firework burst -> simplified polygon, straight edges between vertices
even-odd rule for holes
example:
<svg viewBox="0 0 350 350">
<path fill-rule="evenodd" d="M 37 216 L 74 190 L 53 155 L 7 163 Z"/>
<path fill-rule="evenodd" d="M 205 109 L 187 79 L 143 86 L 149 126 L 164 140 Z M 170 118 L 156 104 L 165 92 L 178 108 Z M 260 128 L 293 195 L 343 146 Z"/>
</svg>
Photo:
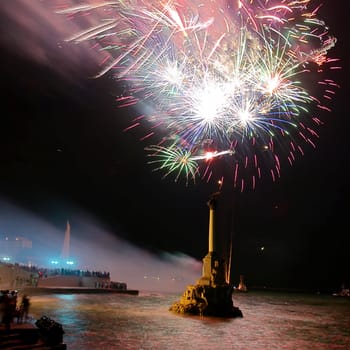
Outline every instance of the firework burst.
<svg viewBox="0 0 350 350">
<path fill-rule="evenodd" d="M 328 32 L 327 25 L 316 16 L 318 8 L 308 9 L 310 0 L 254 1 L 201 1 L 169 0 L 165 2 L 154 2 L 138 0 L 89 2 L 61 9 L 56 12 L 72 17 L 88 13 L 96 18 L 97 24 L 74 35 L 66 40 L 78 43 L 89 40 L 95 41 L 99 50 L 107 56 L 103 67 L 97 75 L 113 74 L 118 81 L 124 81 L 127 87 L 125 94 L 119 98 L 120 104 L 125 106 L 142 102 L 149 112 L 144 114 L 144 118 L 154 131 L 147 133 L 143 139 L 149 143 L 145 148 L 150 158 L 149 164 L 166 176 L 173 175 L 176 181 L 183 176 L 187 183 L 199 178 L 207 181 L 222 177 L 217 164 L 225 161 L 226 174 L 231 174 L 233 185 L 243 190 L 246 186 L 254 188 L 258 179 L 267 173 L 274 180 L 280 176 L 282 159 L 287 159 L 292 164 L 298 156 L 303 154 L 305 145 L 314 145 L 314 140 L 318 136 L 313 127 L 321 122 L 313 115 L 316 108 L 329 109 L 322 101 L 328 101 L 337 85 L 331 80 L 322 81 L 315 90 L 325 86 L 326 97 L 319 98 L 311 94 L 312 86 L 305 87 L 304 76 L 314 77 L 319 72 L 323 72 L 337 61 L 326 56 L 337 41 Z M 141 125 L 135 122 L 128 129 Z"/>
</svg>

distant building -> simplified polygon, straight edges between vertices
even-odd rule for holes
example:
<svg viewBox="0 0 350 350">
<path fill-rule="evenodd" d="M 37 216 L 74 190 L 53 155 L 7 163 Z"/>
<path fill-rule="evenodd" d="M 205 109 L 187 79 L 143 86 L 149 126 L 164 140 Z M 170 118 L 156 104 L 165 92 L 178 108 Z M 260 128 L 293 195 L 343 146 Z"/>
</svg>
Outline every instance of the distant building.
<svg viewBox="0 0 350 350">
<path fill-rule="evenodd" d="M 32 241 L 25 237 L 20 236 L 16 237 L 11 237 L 7 235 L 3 235 L 0 239 L 0 258 L 2 261 L 17 262 L 22 262 L 30 254 L 32 247 Z"/>
</svg>

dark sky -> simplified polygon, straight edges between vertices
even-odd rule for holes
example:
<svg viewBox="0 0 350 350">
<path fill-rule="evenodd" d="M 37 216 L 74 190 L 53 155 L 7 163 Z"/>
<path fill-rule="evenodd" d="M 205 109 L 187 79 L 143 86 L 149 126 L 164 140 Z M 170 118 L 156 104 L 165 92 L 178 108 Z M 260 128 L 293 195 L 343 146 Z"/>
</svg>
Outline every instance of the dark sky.
<svg viewBox="0 0 350 350">
<path fill-rule="evenodd" d="M 28 209 L 59 226 L 68 219 L 74 224 L 74 207 L 80 207 L 97 218 L 119 236 L 142 247 L 155 251 L 182 252 L 201 260 L 207 252 L 208 212 L 206 202 L 210 194 L 217 190 L 216 186 L 203 183 L 187 186 L 174 182 L 171 178 L 162 180 L 161 175 L 148 167 L 143 148 L 147 145 L 138 139 L 145 133 L 143 129 L 127 132 L 122 131 L 139 112 L 135 110 L 118 108 L 115 97 L 118 93 L 117 83 L 109 75 L 98 79 L 89 79 L 96 71 L 97 59 L 90 49 L 70 46 L 62 41 L 74 28 L 73 24 L 67 24 L 50 11 L 49 1 L 16 0 L 0 4 L 1 86 L 0 170 L 0 197 Z M 283 169 L 282 178 L 273 184 L 268 181 L 259 183 L 256 190 L 240 193 L 228 187 L 224 188 L 218 204 L 217 218 L 219 234 L 227 238 L 233 235 L 233 272 L 236 278 L 241 272 L 246 276 L 248 284 L 332 289 L 339 287 L 343 281 L 350 282 L 349 246 L 350 240 L 347 226 L 348 200 L 348 122 L 349 45 L 347 36 L 346 15 L 341 1 L 326 1 L 320 12 L 339 41 L 330 54 L 341 59 L 342 72 L 333 72 L 333 77 L 341 86 L 331 104 L 332 112 L 321 114 L 325 123 L 319 131 L 320 137 L 316 149 L 308 152 L 291 167 Z"/>
</svg>

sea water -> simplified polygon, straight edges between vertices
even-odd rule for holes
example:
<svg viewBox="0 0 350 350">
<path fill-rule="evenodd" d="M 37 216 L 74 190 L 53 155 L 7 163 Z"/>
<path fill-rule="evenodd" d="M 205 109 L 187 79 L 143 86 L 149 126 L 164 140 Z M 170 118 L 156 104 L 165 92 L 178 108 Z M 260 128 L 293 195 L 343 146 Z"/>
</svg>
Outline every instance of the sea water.
<svg viewBox="0 0 350 350">
<path fill-rule="evenodd" d="M 246 293 L 233 293 L 234 305 L 240 308 L 243 314 L 243 318 L 228 319 L 179 315 L 168 311 L 169 307 L 180 298 L 181 294 L 173 294 L 142 292 L 138 295 L 106 294 L 83 294 L 36 296 L 31 297 L 31 315 L 37 319 L 44 315 L 63 325 L 64 333 L 63 338 L 68 350 L 87 350 L 91 349 L 116 350 L 227 350 L 231 349 L 252 350 L 284 349 L 291 350 L 350 349 L 350 299 L 327 295 L 291 294 L 283 294 L 267 292 L 252 292 Z"/>
</svg>

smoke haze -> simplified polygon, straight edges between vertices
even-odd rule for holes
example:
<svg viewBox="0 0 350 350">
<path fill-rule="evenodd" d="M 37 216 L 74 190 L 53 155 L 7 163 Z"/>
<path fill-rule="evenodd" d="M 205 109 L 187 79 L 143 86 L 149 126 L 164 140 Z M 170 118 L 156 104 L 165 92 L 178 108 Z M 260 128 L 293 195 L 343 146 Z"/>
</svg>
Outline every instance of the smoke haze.
<svg viewBox="0 0 350 350">
<path fill-rule="evenodd" d="M 115 232 L 108 232 L 103 225 L 75 207 L 75 211 L 70 217 L 70 255 L 77 262 L 73 268 L 94 271 L 111 272 L 111 280 L 126 283 L 130 289 L 177 292 L 182 290 L 189 284 L 193 284 L 201 275 L 201 262 L 181 253 L 162 252 L 157 256 L 152 253 L 135 246 L 119 238 Z M 23 237 L 32 241 L 32 249 L 26 249 L 18 256 L 22 263 L 32 263 L 37 266 L 51 268 L 50 260 L 60 256 L 62 249 L 66 227 L 66 222 L 62 220 L 62 226 L 58 227 L 42 218 L 19 207 L 12 203 L 2 200 L 0 204 L 0 225 L 1 239 Z M 0 255 L 7 253 L 0 250 Z"/>
</svg>

